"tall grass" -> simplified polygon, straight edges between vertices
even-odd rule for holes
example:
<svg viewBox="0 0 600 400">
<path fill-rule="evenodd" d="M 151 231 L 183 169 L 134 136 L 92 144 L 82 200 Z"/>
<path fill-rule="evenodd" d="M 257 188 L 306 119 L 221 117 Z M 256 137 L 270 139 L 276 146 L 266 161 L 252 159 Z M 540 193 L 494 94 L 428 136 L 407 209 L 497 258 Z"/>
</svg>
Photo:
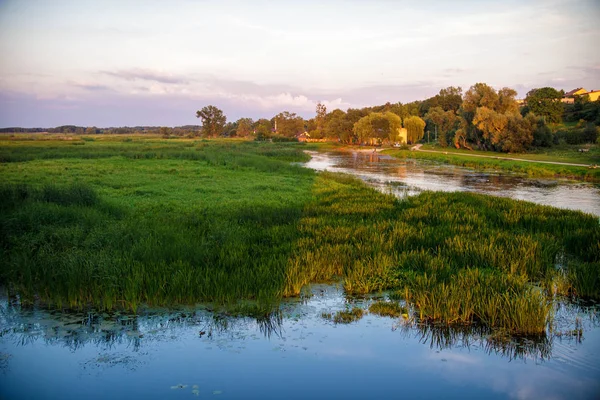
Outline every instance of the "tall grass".
<svg viewBox="0 0 600 400">
<path fill-rule="evenodd" d="M 125 308 L 136 310 L 139 306 L 207 302 L 264 314 L 270 312 L 282 297 L 298 295 L 305 284 L 342 279 L 346 293 L 354 295 L 389 289 L 424 321 L 446 324 L 479 324 L 521 334 L 541 334 L 552 317 L 548 299 L 559 281 L 563 292 L 600 299 L 600 228 L 597 217 L 509 199 L 465 193 L 426 193 L 402 200 L 374 191 L 350 176 L 327 173 L 318 174 L 290 163 L 306 159 L 303 145 L 212 141 L 158 141 L 104 142 L 100 140 L 73 147 L 70 143 L 28 141 L 1 145 L 0 228 L 0 281 L 25 302 L 41 301 L 52 306 L 75 308 L 92 306 L 104 309 Z"/>
</svg>

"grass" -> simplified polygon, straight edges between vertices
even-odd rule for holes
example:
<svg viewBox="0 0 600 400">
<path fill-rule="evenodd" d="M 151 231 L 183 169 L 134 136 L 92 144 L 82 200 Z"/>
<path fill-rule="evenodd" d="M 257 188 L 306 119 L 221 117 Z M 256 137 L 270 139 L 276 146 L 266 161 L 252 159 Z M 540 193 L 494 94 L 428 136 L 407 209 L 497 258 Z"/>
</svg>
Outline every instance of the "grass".
<svg viewBox="0 0 600 400">
<path fill-rule="evenodd" d="M 397 318 L 404 314 L 404 315 L 408 315 L 408 310 L 395 302 L 377 301 L 369 306 L 369 312 L 376 315 Z"/>
<path fill-rule="evenodd" d="M 348 324 L 360 320 L 365 314 L 364 310 L 360 308 L 355 307 L 347 310 L 341 310 L 335 313 L 333 317 L 333 322 L 337 324 Z"/>
<path fill-rule="evenodd" d="M 305 144 L 238 141 L 169 140 L 103 137 L 74 147 L 69 140 L 0 140 L 0 260 L 0 282 L 25 303 L 39 301 L 53 307 L 109 309 L 207 302 L 256 315 L 269 313 L 283 296 L 296 296 L 307 283 L 341 280 L 349 296 L 389 289 L 395 302 L 401 300 L 424 321 L 450 325 L 479 324 L 517 334 L 541 334 L 552 319 L 551 299 L 555 292 L 600 299 L 600 225 L 594 216 L 514 200 L 467 193 L 425 193 L 402 200 L 377 192 L 350 176 L 307 170 L 291 163 L 306 160 Z M 392 302 L 374 306 L 373 313 L 398 313 Z"/>
</svg>

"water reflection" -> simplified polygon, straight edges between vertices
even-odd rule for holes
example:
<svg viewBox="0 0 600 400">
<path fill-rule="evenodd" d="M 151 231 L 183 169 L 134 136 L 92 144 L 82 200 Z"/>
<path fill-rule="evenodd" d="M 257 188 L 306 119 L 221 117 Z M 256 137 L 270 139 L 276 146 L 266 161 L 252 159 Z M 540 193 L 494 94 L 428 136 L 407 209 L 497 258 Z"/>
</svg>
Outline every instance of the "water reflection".
<svg viewBox="0 0 600 400">
<path fill-rule="evenodd" d="M 507 172 L 481 172 L 451 165 L 419 160 L 401 160 L 377 153 L 365 152 L 308 152 L 312 158 L 305 166 L 317 170 L 327 170 L 347 173 L 357 176 L 383 192 L 389 192 L 401 197 L 417 194 L 424 190 L 443 191 L 463 191 L 481 193 L 529 201 L 561 208 L 579 210 L 600 216 L 600 188 L 591 184 L 573 182 L 562 179 L 540 179 L 528 178 Z"/>
</svg>

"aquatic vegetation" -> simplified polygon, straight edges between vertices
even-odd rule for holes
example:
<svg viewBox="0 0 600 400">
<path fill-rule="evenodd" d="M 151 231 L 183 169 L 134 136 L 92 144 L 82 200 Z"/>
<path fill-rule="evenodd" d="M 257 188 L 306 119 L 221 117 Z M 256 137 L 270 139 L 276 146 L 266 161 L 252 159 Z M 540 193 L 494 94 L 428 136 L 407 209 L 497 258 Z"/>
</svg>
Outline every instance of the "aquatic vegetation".
<svg viewBox="0 0 600 400">
<path fill-rule="evenodd" d="M 270 315 L 282 297 L 299 295 L 307 283 L 341 281 L 347 295 L 357 295 L 389 289 L 395 302 L 402 299 L 421 321 L 455 325 L 476 323 L 518 334 L 540 334 L 552 319 L 551 294 L 560 293 L 600 299 L 600 227 L 596 218 L 580 212 L 567 211 L 510 199 L 465 193 L 424 193 L 403 199 L 377 192 L 351 176 L 307 170 L 291 163 L 306 160 L 303 144 L 177 140 L 122 140 L 85 141 L 85 146 L 71 146 L 68 142 L 46 141 L 0 142 L 3 182 L 0 188 L 0 246 L 2 261 L 0 281 L 25 304 L 37 301 L 58 308 L 136 309 L 146 306 L 209 302 L 233 314 Z"/>
<path fill-rule="evenodd" d="M 341 310 L 335 313 L 333 317 L 333 322 L 337 324 L 341 323 L 344 324 L 348 324 L 357 321 L 363 317 L 365 313 L 363 309 L 356 307 L 351 308 L 353 309 Z"/>
<path fill-rule="evenodd" d="M 399 317 L 404 314 L 408 314 L 408 310 L 395 302 L 377 301 L 369 306 L 369 312 L 373 314 L 395 318 Z"/>
</svg>

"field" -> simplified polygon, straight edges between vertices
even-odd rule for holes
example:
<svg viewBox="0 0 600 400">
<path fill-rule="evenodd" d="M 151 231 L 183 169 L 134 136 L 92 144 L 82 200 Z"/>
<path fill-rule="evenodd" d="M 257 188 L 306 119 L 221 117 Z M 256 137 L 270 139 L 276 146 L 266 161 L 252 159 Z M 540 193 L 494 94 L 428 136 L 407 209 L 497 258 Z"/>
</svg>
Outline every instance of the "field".
<svg viewBox="0 0 600 400">
<path fill-rule="evenodd" d="M 481 324 L 519 334 L 542 334 L 551 320 L 551 302 L 554 294 L 600 298 L 600 229 L 597 218 L 578 212 L 565 211 L 524 202 L 465 193 L 425 193 L 402 201 L 371 189 L 350 176 L 310 171 L 294 163 L 307 160 L 305 144 L 193 139 L 163 140 L 155 138 L 109 136 L 57 140 L 41 140 L 7 137 L 0 141 L 0 209 L 1 283 L 24 303 L 40 302 L 53 307 L 110 309 L 206 302 L 233 312 L 267 313 L 284 297 L 298 295 L 305 284 L 341 280 L 349 296 L 384 290 L 390 291 L 392 299 L 421 320 L 451 324 Z"/>
</svg>

